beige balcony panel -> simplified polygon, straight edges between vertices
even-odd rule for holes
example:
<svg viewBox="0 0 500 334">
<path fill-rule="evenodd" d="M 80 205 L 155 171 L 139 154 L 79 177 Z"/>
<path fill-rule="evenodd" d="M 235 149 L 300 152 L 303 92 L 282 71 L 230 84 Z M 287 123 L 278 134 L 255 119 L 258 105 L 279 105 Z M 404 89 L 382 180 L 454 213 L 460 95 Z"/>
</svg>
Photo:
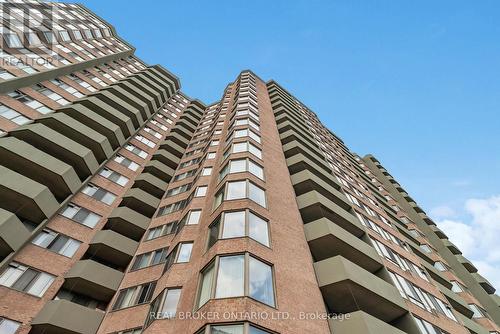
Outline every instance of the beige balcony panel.
<svg viewBox="0 0 500 334">
<path fill-rule="evenodd" d="M 149 227 L 150 219 L 136 211 L 127 207 L 116 207 L 108 217 L 105 227 L 132 239 L 136 241 L 139 241 L 147 228 Z"/>
<path fill-rule="evenodd" d="M 104 316 L 104 312 L 88 308 L 78 304 L 65 300 L 49 300 L 38 314 L 32 321 L 32 329 L 29 333 L 38 334 L 95 334 Z"/>
<path fill-rule="evenodd" d="M 56 197 L 61 200 L 76 192 L 81 184 L 80 180 L 74 169 L 69 165 L 34 147 L 14 137 L 8 137 L 0 140 L 0 156 L 1 164 L 10 169 L 26 176 L 37 182 L 47 186 Z"/>
<path fill-rule="evenodd" d="M 54 196 L 47 187 L 22 175 L 0 165 L 0 207 L 19 216 L 37 223 L 49 217 L 59 208 L 59 204 Z"/>
<path fill-rule="evenodd" d="M 117 270 L 92 260 L 88 259 L 79 261 L 66 273 L 65 278 L 64 287 L 71 290 L 98 300 L 106 302 L 110 301 L 114 294 L 118 289 L 124 274 Z"/>
<path fill-rule="evenodd" d="M 40 123 L 35 123 L 22 126 L 10 132 L 10 135 L 26 142 L 40 150 L 72 166 L 78 175 L 82 180 L 95 172 L 99 165 L 92 151 L 86 147 L 59 133 Z"/>
<path fill-rule="evenodd" d="M 30 236 L 31 233 L 13 213 L 0 208 L 0 262 L 4 257 L 8 255 L 12 252 L 17 251 Z"/>
<path fill-rule="evenodd" d="M 303 219 L 306 224 L 312 221 L 325 217 L 332 221 L 336 224 L 358 237 L 362 236 L 365 232 L 364 228 L 356 217 L 325 197 L 317 191 L 311 191 L 297 197 L 297 203 Z"/>
<path fill-rule="evenodd" d="M 103 259 L 120 267 L 126 267 L 134 255 L 139 243 L 123 235 L 111 230 L 102 230 L 97 232 L 89 244 L 89 249 L 86 251 L 93 256 Z"/>
<path fill-rule="evenodd" d="M 330 311 L 337 313 L 348 313 L 360 310 L 364 311 L 386 322 L 392 321 L 404 315 L 407 311 L 406 304 L 397 290 L 394 286 L 376 276 L 350 261 L 340 256 L 330 258 L 314 263 L 315 270 L 319 285 Z"/>
<path fill-rule="evenodd" d="M 380 269 L 383 265 L 378 254 L 374 248 L 337 225 L 325 218 L 320 219 L 304 225 L 305 234 L 312 254 L 315 261 L 319 261 L 339 255 L 355 263 L 361 267 L 373 273 Z"/>
<path fill-rule="evenodd" d="M 347 334 L 406 334 L 404 332 L 379 319 L 378 319 L 363 311 L 357 311 L 343 315 L 349 317 L 342 320 L 338 319 L 330 319 L 329 321 L 332 334 L 346 333 Z"/>
</svg>

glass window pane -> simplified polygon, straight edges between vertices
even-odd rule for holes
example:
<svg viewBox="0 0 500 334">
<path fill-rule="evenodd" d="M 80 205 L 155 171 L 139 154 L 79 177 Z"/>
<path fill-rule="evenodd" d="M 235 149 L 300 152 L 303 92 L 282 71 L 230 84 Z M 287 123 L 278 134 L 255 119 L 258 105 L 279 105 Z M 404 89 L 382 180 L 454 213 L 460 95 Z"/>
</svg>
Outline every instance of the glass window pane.
<svg viewBox="0 0 500 334">
<path fill-rule="evenodd" d="M 200 217 L 201 213 L 201 210 L 195 210 L 190 212 L 189 217 L 186 223 L 187 225 L 191 225 L 198 224 L 199 222 Z"/>
<path fill-rule="evenodd" d="M 269 247 L 269 238 L 268 223 L 264 220 L 250 212 L 249 215 L 249 236 L 259 242 Z"/>
<path fill-rule="evenodd" d="M 250 160 L 249 163 L 249 172 L 261 179 L 265 178 L 264 177 L 263 172 L 263 168 L 256 164 Z"/>
<path fill-rule="evenodd" d="M 0 317 L 0 333 L 5 334 L 13 334 L 16 332 L 20 325 L 20 323 L 18 322 L 3 318 Z"/>
<path fill-rule="evenodd" d="M 69 239 L 65 246 L 61 249 L 60 254 L 65 255 L 63 256 L 71 257 L 75 254 L 79 247 L 81 243 L 81 242 L 78 241 L 73 239 Z"/>
<path fill-rule="evenodd" d="M 245 198 L 246 196 L 246 181 L 239 181 L 235 182 L 229 182 L 227 188 L 226 200 L 238 199 Z"/>
<path fill-rule="evenodd" d="M 242 172 L 246 171 L 246 160 L 244 159 L 242 160 L 232 160 L 230 163 L 230 173 L 235 173 Z"/>
<path fill-rule="evenodd" d="M 214 266 L 213 264 L 208 268 L 207 268 L 203 274 L 202 279 L 201 288 L 198 306 L 200 307 L 204 304 L 210 299 L 211 295 L 211 289 L 213 281 L 214 271 Z"/>
<path fill-rule="evenodd" d="M 239 255 L 237 256 L 233 256 L 221 257 L 219 261 L 219 266 L 217 279 L 215 298 L 221 298 L 237 296 L 242 296 L 244 293 L 244 255 Z"/>
<path fill-rule="evenodd" d="M 37 277 L 37 278 L 27 292 L 34 295 L 38 296 L 42 296 L 48 288 L 52 282 L 53 282 L 54 278 L 53 276 L 42 272 Z"/>
<path fill-rule="evenodd" d="M 268 332 L 255 327 L 250 325 L 249 328 L 249 334 L 269 334 Z"/>
<path fill-rule="evenodd" d="M 177 307 L 179 301 L 181 290 L 182 289 L 172 289 L 167 291 L 165 297 L 163 305 L 161 312 L 163 318 L 170 318 L 175 316 Z"/>
<path fill-rule="evenodd" d="M 177 263 L 189 262 L 190 257 L 193 244 L 191 243 L 184 243 L 180 245 L 179 252 L 178 256 Z"/>
<path fill-rule="evenodd" d="M 243 325 L 227 325 L 225 326 L 211 326 L 211 334 L 242 334 L 244 333 L 244 329 Z"/>
<path fill-rule="evenodd" d="M 241 142 L 243 143 L 235 143 L 233 146 L 232 154 L 233 153 L 238 153 L 247 151 L 247 143 L 245 142 Z"/>
<path fill-rule="evenodd" d="M 274 292 L 273 285 L 272 268 L 268 265 L 250 256 L 249 263 L 249 295 L 257 300 L 269 305 L 274 306 Z"/>
<path fill-rule="evenodd" d="M 224 220 L 222 238 L 241 237 L 245 235 L 245 211 L 241 211 L 237 212 L 228 212 L 224 213 Z"/>
<path fill-rule="evenodd" d="M 260 205 L 264 207 L 266 206 L 265 193 L 262 189 L 256 186 L 252 183 L 250 183 L 249 186 L 249 198 L 254 201 Z"/>
</svg>

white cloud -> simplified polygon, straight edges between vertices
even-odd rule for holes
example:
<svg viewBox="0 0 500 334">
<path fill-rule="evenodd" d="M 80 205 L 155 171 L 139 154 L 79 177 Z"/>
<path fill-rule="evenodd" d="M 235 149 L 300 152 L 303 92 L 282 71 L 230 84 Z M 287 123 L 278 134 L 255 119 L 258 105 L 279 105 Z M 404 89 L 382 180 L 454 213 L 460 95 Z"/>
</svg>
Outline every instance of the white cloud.
<svg viewBox="0 0 500 334">
<path fill-rule="evenodd" d="M 470 259 L 479 270 L 481 274 L 485 277 L 496 287 L 500 289 L 500 196 L 494 196 L 486 199 L 470 199 L 465 202 L 464 208 L 469 217 L 465 223 L 465 219 L 438 219 L 449 217 L 445 215 L 434 215 L 439 226 L 448 236 L 451 241 L 458 246 L 466 257 Z M 439 212 L 447 214 L 446 210 L 440 209 L 436 211 Z"/>
</svg>

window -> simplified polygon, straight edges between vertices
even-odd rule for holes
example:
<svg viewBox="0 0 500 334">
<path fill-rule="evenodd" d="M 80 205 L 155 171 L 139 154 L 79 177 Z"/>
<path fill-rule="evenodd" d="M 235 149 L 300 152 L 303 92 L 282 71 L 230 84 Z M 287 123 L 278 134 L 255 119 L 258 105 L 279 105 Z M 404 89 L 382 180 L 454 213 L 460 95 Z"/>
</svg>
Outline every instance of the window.
<svg viewBox="0 0 500 334">
<path fill-rule="evenodd" d="M 22 125 L 30 122 L 32 120 L 27 117 L 24 116 L 20 113 L 2 104 L 0 104 L 0 116 L 5 118 L 15 123 L 15 124 Z"/>
<path fill-rule="evenodd" d="M 209 152 L 207 155 L 206 159 L 208 160 L 210 159 L 214 159 L 216 157 L 216 153 L 214 152 Z"/>
<path fill-rule="evenodd" d="M 22 48 L 23 46 L 20 39 L 17 34 L 11 33 L 4 33 L 3 36 L 5 39 L 9 48 Z"/>
<path fill-rule="evenodd" d="M 275 306 L 273 275 L 272 266 L 261 261 L 248 254 L 225 256 L 219 256 L 208 266 L 202 271 L 200 289 L 198 300 L 198 308 L 212 298 L 222 298 L 244 296 L 248 296 L 268 305 Z"/>
<path fill-rule="evenodd" d="M 167 257 L 165 266 L 164 271 L 165 272 L 175 263 L 185 263 L 189 262 L 193 245 L 193 242 L 183 242 L 178 244 L 177 245 L 173 251 L 169 253 Z"/>
<path fill-rule="evenodd" d="M 111 205 L 116 198 L 116 195 L 98 186 L 89 183 L 81 192 L 87 195 L 108 205 Z"/>
<path fill-rule="evenodd" d="M 144 159 L 148 156 L 147 152 L 144 151 L 133 145 L 131 145 L 129 144 L 125 146 L 125 149 L 129 151 L 143 159 Z"/>
<path fill-rule="evenodd" d="M 232 200 L 248 198 L 249 199 L 264 207 L 266 207 L 265 191 L 251 182 L 247 180 L 241 181 L 234 181 L 226 182 L 216 195 L 214 202 L 214 207 L 218 207 L 224 200 Z"/>
<path fill-rule="evenodd" d="M 268 222 L 253 213 L 249 210 L 244 211 L 235 211 L 223 212 L 212 224 L 209 230 L 209 236 L 208 247 L 210 247 L 219 239 L 223 239 L 247 236 L 269 247 L 269 231 Z"/>
<path fill-rule="evenodd" d="M 475 304 L 469 304 L 469 308 L 473 311 L 473 318 L 482 318 L 486 317 L 485 312 L 480 307 Z"/>
<path fill-rule="evenodd" d="M 154 292 L 156 286 L 156 282 L 150 282 L 141 285 L 123 289 L 119 291 L 118 296 L 113 306 L 112 310 L 116 310 L 137 305 L 149 302 L 151 299 Z"/>
<path fill-rule="evenodd" d="M 438 261 L 434 263 L 434 266 L 437 270 L 442 271 L 446 271 L 448 270 L 446 266 L 447 265 L 445 265 L 441 262 Z"/>
<path fill-rule="evenodd" d="M 126 177 L 115 171 L 113 171 L 105 167 L 104 168 L 100 170 L 99 175 L 111 181 L 120 185 L 120 186 L 124 186 L 128 183 L 129 179 Z"/>
<path fill-rule="evenodd" d="M 255 141 L 260 144 L 261 143 L 261 139 L 259 135 L 252 131 L 248 129 L 241 129 L 239 130 L 235 130 L 232 135 L 231 134 L 230 140 L 234 138 L 250 137 L 251 138 Z"/>
<path fill-rule="evenodd" d="M 44 105 L 40 102 L 36 100 L 22 92 L 18 90 L 16 90 L 7 94 L 7 95 L 29 107 L 43 114 L 46 114 L 51 112 L 54 111 Z"/>
<path fill-rule="evenodd" d="M 419 330 L 422 334 L 449 334 L 438 327 L 433 325 L 422 319 L 417 317 L 414 317 L 416 323 Z"/>
<path fill-rule="evenodd" d="M 101 218 L 101 216 L 92 212 L 85 208 L 80 207 L 72 203 L 71 203 L 60 213 L 64 216 L 86 226 L 92 228 L 94 228 Z"/>
<path fill-rule="evenodd" d="M 166 224 L 156 227 L 150 228 L 147 233 L 146 236 L 145 240 L 150 240 L 166 235 L 173 233 L 175 233 L 176 229 L 177 222 L 172 222 L 167 224 Z"/>
<path fill-rule="evenodd" d="M 181 292 L 181 288 L 168 288 L 163 291 L 153 302 L 150 307 L 148 314 L 148 318 L 146 322 L 146 326 L 150 326 L 151 322 L 157 319 L 167 319 L 175 317 L 178 303 L 180 298 Z"/>
<path fill-rule="evenodd" d="M 36 296 L 41 297 L 50 286 L 54 280 L 54 276 L 28 267 L 12 261 L 0 276 L 0 285 L 1 285 Z"/>
<path fill-rule="evenodd" d="M 240 142 L 231 144 L 231 148 L 225 151 L 224 155 L 224 159 L 230 154 L 240 153 L 245 152 L 249 152 L 254 155 L 258 158 L 261 159 L 262 157 L 262 153 L 260 149 L 256 146 L 249 142 L 245 141 L 246 142 Z"/>
<path fill-rule="evenodd" d="M 199 186 L 201 187 L 197 187 L 195 193 L 194 197 L 202 197 L 206 195 L 207 190 L 207 186 Z"/>
<path fill-rule="evenodd" d="M 452 286 L 451 290 L 456 293 L 459 293 L 464 291 L 461 285 L 461 284 L 456 281 L 451 281 Z"/>
<path fill-rule="evenodd" d="M 263 168 L 250 159 L 238 159 L 236 160 L 230 160 L 222 169 L 219 174 L 219 180 L 223 179 L 227 174 L 230 174 L 242 172 L 249 172 L 259 178 L 264 180 L 264 175 Z"/>
<path fill-rule="evenodd" d="M 58 233 L 49 229 L 43 229 L 31 242 L 36 245 L 47 249 L 53 252 L 63 255 L 67 257 L 72 257 L 75 253 L 81 244 L 81 242 L 77 240 L 71 238 L 63 234 Z"/>
<path fill-rule="evenodd" d="M 421 249 L 426 253 L 432 253 L 432 249 L 426 244 L 423 244 L 419 245 L 420 248 Z"/>
<path fill-rule="evenodd" d="M 204 168 L 203 169 L 201 175 L 202 176 L 210 176 L 212 172 L 212 169 L 214 168 L 210 167 L 206 167 Z"/>
<path fill-rule="evenodd" d="M 5 334 L 14 334 L 20 326 L 21 324 L 22 323 L 1 317 L 0 318 L 0 333 Z"/>
<path fill-rule="evenodd" d="M 127 168 L 133 171 L 136 171 L 139 167 L 140 166 L 136 163 L 120 155 L 116 155 L 118 156 L 115 156 L 114 161 Z"/>
<path fill-rule="evenodd" d="M 229 127 L 232 128 L 235 126 L 248 125 L 249 125 L 253 128 L 258 131 L 260 131 L 259 125 L 255 122 L 252 120 L 248 118 L 244 118 L 242 119 L 236 119 L 232 125 Z"/>
<path fill-rule="evenodd" d="M 135 257 L 135 260 L 131 267 L 130 271 L 132 271 L 159 264 L 165 262 L 168 248 L 162 248 L 149 252 L 140 254 Z"/>
<path fill-rule="evenodd" d="M 135 138 L 137 140 L 151 148 L 154 148 L 156 145 L 156 143 L 140 135 L 136 135 Z"/>
<path fill-rule="evenodd" d="M 138 328 L 129 329 L 121 331 L 119 331 L 113 334 L 141 334 L 142 332 L 142 327 L 138 327 Z"/>
<path fill-rule="evenodd" d="M 184 226 L 185 225 L 195 225 L 199 223 L 199 221 L 201 214 L 201 210 L 191 210 L 180 220 L 178 229 L 177 230 L 177 234 Z"/>
</svg>

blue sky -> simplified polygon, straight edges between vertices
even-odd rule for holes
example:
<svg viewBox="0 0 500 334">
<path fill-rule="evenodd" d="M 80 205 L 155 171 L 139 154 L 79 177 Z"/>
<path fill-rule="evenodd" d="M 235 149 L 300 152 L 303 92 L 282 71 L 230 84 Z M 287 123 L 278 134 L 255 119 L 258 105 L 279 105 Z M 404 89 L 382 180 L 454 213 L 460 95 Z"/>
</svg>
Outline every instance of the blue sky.
<svg viewBox="0 0 500 334">
<path fill-rule="evenodd" d="M 243 69 L 251 69 L 265 80 L 273 78 L 318 114 L 322 121 L 344 140 L 351 149 L 361 155 L 373 153 L 430 215 L 446 226 L 453 241 L 467 249 L 466 255 L 485 263 L 479 266 L 500 288 L 500 246 L 492 250 L 496 242 L 484 249 L 464 238 L 464 233 L 500 233 L 500 130 L 500 27 L 499 23 L 500 2 L 496 1 L 263 1 L 152 1 L 82 0 L 81 2 L 115 25 L 119 34 L 137 48 L 137 55 L 150 64 L 161 64 L 180 77 L 183 89 L 187 94 L 209 103 L 219 99 L 225 86 Z M 487 259 L 492 253 L 498 252 L 498 257 Z"/>
</svg>

